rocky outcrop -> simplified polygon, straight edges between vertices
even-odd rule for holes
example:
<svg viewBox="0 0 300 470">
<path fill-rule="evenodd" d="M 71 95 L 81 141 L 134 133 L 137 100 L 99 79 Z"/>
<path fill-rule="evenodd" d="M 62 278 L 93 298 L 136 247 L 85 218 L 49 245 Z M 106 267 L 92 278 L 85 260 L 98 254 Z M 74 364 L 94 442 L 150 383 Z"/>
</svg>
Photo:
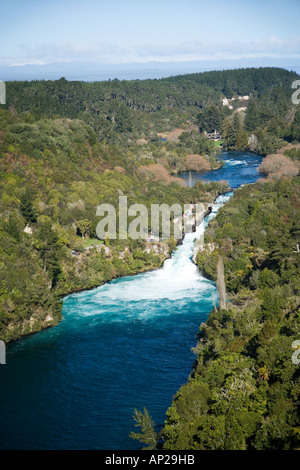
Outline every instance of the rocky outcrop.
<svg viewBox="0 0 300 470">
<path fill-rule="evenodd" d="M 29 318 L 24 318 L 16 322 L 12 321 L 7 325 L 5 338 L 3 338 L 5 342 L 8 342 L 22 337 L 28 335 L 38 332 L 49 327 L 57 325 L 61 318 L 61 314 L 50 311 L 46 311 L 39 307 Z"/>
</svg>

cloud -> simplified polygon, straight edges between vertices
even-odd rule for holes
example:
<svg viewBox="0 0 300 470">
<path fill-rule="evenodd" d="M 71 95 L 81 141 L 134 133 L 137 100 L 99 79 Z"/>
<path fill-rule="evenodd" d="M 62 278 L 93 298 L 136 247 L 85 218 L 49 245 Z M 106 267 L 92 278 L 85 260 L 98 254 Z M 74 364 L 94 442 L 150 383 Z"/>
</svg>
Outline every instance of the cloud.
<svg viewBox="0 0 300 470">
<path fill-rule="evenodd" d="M 20 44 L 18 53 L 13 57 L 0 57 L 1 62 L 12 65 L 22 64 L 42 64 L 56 62 L 74 62 L 79 61 L 105 63 L 109 64 L 138 62 L 145 63 L 153 61 L 164 62 L 234 59 L 267 57 L 274 58 L 289 58 L 300 59 L 300 36 L 289 39 L 283 39 L 273 36 L 265 38 L 258 38 L 251 41 L 213 42 L 205 40 L 183 42 L 176 44 L 168 44 L 152 43 L 133 46 L 108 43 L 78 44 L 71 43 L 55 44 L 46 43 L 33 46 L 26 43 Z"/>
<path fill-rule="evenodd" d="M 264 57 L 293 58 L 300 58 L 300 38 L 294 38 L 288 41 L 280 39 L 276 37 L 262 38 L 247 42 L 241 41 L 215 43 L 204 41 L 198 41 L 182 43 L 179 45 L 169 45 L 165 46 L 157 45 L 145 45 L 135 50 L 137 56 L 144 60 L 150 57 L 165 60 L 191 60 L 227 59 Z"/>
</svg>

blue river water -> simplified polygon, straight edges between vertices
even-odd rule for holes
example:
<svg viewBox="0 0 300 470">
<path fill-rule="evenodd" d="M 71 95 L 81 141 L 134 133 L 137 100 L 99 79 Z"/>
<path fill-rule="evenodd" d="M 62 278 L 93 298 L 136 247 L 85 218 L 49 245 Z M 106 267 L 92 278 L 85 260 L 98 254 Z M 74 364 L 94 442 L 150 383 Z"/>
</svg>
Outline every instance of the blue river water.
<svg viewBox="0 0 300 470">
<path fill-rule="evenodd" d="M 160 269 L 130 277 L 120 278 L 95 289 L 67 296 L 63 304 L 63 321 L 57 326 L 9 344 L 7 348 L 6 365 L 0 365 L 0 449 L 83 449 L 126 450 L 139 449 L 142 444 L 129 438 L 129 432 L 136 430 L 132 416 L 135 409 L 147 408 L 159 429 L 163 426 L 166 412 L 176 391 L 186 382 L 191 371 L 195 357 L 191 350 L 196 344 L 196 334 L 201 323 L 205 321 L 212 307 L 216 291 L 214 283 L 204 278 L 191 260 L 194 240 L 203 233 L 208 222 L 217 212 L 219 208 L 233 193 L 229 193 L 219 197 L 211 213 L 193 234 L 188 234 L 181 245 Z M 245 183 L 253 183 L 258 177 L 257 168 L 262 159 L 258 155 L 236 152 L 221 155 L 225 162 L 224 168 L 192 177 L 213 181 L 226 178 L 233 189 Z"/>
<path fill-rule="evenodd" d="M 192 186 L 197 180 L 210 181 L 214 181 L 227 180 L 231 188 L 235 189 L 243 184 L 254 183 L 258 178 L 257 168 L 260 164 L 262 160 L 262 156 L 251 153 L 243 152 L 225 152 L 220 157 L 225 163 L 222 168 L 204 173 L 197 173 L 192 170 Z M 189 172 L 182 172 L 177 175 L 189 182 Z"/>
</svg>

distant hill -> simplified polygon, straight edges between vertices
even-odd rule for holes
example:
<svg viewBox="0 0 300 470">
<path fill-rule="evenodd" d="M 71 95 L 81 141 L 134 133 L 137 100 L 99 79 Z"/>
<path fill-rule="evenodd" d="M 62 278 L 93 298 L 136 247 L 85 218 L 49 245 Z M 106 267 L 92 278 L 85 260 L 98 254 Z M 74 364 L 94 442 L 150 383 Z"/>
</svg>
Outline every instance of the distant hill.
<svg viewBox="0 0 300 470">
<path fill-rule="evenodd" d="M 277 87 L 289 98 L 292 82 L 298 77 L 296 73 L 279 68 L 250 68 L 234 70 L 215 71 L 174 76 L 157 80 L 117 80 L 87 83 L 80 81 L 69 81 L 62 77 L 58 80 L 52 81 L 15 81 L 7 82 L 7 102 L 6 109 L 12 106 L 19 112 L 29 112 L 38 118 L 44 115 L 81 119 L 93 127 L 99 139 L 112 139 L 113 133 L 124 136 L 129 134 L 134 139 L 149 137 L 155 133 L 170 131 L 188 121 L 197 122 L 197 116 L 202 109 L 214 104 L 220 107 L 222 97 L 231 98 L 235 95 L 241 96 L 250 95 L 254 98 L 258 98 Z"/>
<path fill-rule="evenodd" d="M 116 78 L 120 80 L 133 80 L 158 79 L 173 76 L 208 71 L 256 67 L 278 67 L 283 68 L 289 71 L 294 71 L 300 74 L 300 65 L 298 61 L 294 59 L 278 59 L 263 58 L 259 59 L 215 60 L 207 61 L 167 62 L 133 63 L 119 64 L 109 64 L 78 62 L 60 62 L 38 65 L 40 64 L 31 64 L 4 66 L 0 66 L 0 80 L 4 81 L 23 80 L 56 80 L 63 76 L 68 80 L 99 81 L 112 80 Z"/>
</svg>

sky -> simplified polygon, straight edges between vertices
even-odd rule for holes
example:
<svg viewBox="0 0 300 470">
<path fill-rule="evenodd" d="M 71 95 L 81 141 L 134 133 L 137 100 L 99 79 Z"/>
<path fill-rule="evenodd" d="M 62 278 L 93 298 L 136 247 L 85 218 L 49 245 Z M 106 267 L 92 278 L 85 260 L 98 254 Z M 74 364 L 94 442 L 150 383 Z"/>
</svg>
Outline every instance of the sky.
<svg viewBox="0 0 300 470">
<path fill-rule="evenodd" d="M 199 0 L 6 0 L 1 0 L 0 5 L 1 18 L 0 41 L 0 66 L 19 66 L 27 64 L 41 65 L 56 62 L 76 62 L 114 64 L 146 64 L 154 61 L 159 63 L 237 59 L 253 59 L 257 58 L 292 59 L 298 64 L 300 60 L 300 0 L 248 0 L 205 1 Z"/>
</svg>

